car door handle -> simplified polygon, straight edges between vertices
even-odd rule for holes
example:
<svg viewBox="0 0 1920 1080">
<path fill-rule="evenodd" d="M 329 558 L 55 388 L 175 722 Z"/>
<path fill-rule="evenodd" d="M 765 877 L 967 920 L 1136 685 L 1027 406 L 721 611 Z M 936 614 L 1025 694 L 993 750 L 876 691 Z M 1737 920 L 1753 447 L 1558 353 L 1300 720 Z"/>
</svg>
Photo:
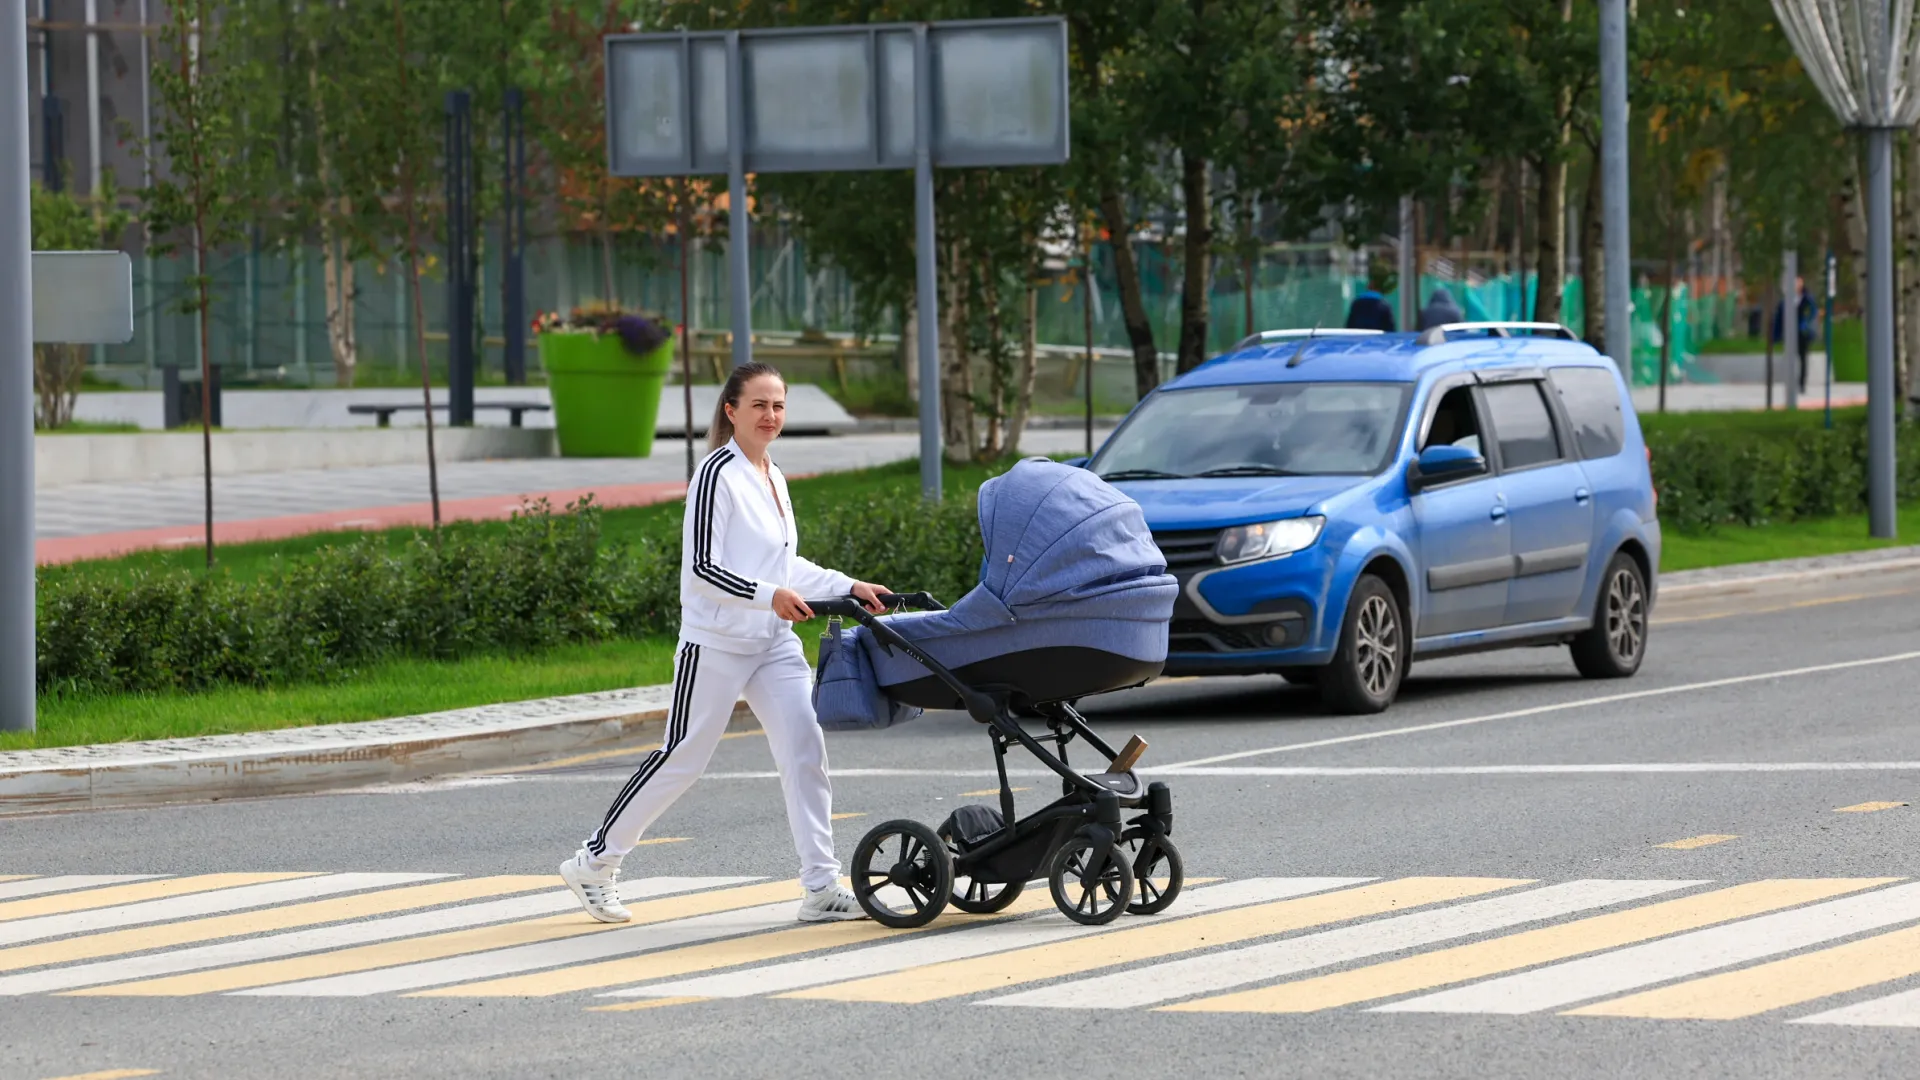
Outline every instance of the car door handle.
<svg viewBox="0 0 1920 1080">
<path fill-rule="evenodd" d="M 1590 501 L 1591 494 L 1589 490 L 1585 488 L 1579 488 L 1574 494 L 1575 502 L 1581 504 L 1585 504 Z"/>
<path fill-rule="evenodd" d="M 1503 505 L 1496 505 L 1490 509 L 1490 515 L 1491 519 L 1497 522 L 1502 521 L 1506 518 L 1508 513 L 1507 508 Z"/>
</svg>

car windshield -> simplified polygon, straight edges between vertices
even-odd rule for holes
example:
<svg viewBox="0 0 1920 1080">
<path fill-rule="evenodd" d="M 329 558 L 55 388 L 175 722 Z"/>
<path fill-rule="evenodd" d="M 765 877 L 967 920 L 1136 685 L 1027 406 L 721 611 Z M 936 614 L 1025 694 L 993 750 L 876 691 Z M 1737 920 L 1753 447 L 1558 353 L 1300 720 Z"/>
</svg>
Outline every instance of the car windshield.
<svg viewBox="0 0 1920 1080">
<path fill-rule="evenodd" d="M 1108 480 L 1235 476 L 1370 475 L 1385 468 L 1401 423 L 1408 383 L 1299 382 L 1207 387 L 1169 391 L 1154 395 L 1113 437 L 1092 463 L 1093 471 Z"/>
</svg>

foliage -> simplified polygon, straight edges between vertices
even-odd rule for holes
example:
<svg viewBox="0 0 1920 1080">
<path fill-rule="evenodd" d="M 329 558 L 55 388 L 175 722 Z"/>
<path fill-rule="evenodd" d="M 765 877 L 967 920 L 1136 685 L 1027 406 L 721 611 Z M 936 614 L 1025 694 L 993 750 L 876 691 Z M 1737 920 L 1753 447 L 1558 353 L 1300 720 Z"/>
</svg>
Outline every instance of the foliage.
<svg viewBox="0 0 1920 1080">
<path fill-rule="evenodd" d="M 640 358 L 651 353 L 671 337 L 671 330 L 660 322 L 643 315 L 625 311 L 614 305 L 602 304 L 577 306 L 564 315 L 558 312 L 543 312 L 536 315 L 532 323 L 532 330 L 538 334 L 573 332 L 588 332 L 598 335 L 611 333 L 619 336 L 627 353 Z"/>
</svg>

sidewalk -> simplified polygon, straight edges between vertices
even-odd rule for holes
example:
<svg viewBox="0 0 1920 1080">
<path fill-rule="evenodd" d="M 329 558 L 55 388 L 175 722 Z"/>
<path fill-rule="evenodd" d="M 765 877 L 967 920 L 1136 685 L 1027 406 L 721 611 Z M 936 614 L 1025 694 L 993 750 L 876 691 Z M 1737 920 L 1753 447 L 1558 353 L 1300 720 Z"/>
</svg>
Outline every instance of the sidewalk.
<svg viewBox="0 0 1920 1080">
<path fill-rule="evenodd" d="M 39 811 L 133 806 L 333 790 L 410 781 L 432 776 L 518 767 L 617 748 L 629 751 L 664 727 L 671 686 L 655 686 L 475 707 L 413 717 L 181 739 L 0 752 L 0 816 Z M 1750 564 L 1662 576 L 1661 595 L 1696 597 L 1738 594 L 1766 582 L 1800 581 L 1891 572 L 1920 566 L 1920 545 L 1840 556 Z M 751 715 L 738 705 L 730 726 L 736 730 L 755 729 Z"/>
<path fill-rule="evenodd" d="M 215 477 L 215 540 L 227 542 L 284 538 L 318 531 L 427 524 L 431 521 L 427 474 L 421 465 L 344 468 Z M 438 471 L 444 519 L 475 520 L 504 518 L 519 508 L 522 499 L 544 497 L 558 507 L 591 492 L 605 506 L 634 506 L 680 497 L 684 490 L 685 442 L 663 438 L 648 459 L 527 459 L 444 463 Z M 38 491 L 35 504 L 36 557 L 43 564 L 201 542 L 204 516 L 202 480 L 197 477 L 139 483 L 79 484 Z M 916 458 L 920 444 L 915 433 L 783 438 L 774 456 L 790 476 L 854 470 Z M 1083 447 L 1084 434 L 1075 428 L 1030 431 L 1023 449 L 1036 454 L 1071 453 Z"/>
</svg>

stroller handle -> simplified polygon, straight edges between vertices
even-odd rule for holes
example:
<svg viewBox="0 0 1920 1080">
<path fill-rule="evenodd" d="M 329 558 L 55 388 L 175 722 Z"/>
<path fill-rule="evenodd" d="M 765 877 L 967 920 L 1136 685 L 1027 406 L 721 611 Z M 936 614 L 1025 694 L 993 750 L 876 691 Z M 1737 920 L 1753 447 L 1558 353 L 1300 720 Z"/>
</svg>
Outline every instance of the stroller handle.
<svg viewBox="0 0 1920 1080">
<path fill-rule="evenodd" d="M 815 615 L 854 618 L 868 612 L 862 602 L 851 596 L 821 599 L 809 599 L 805 602 Z M 929 592 L 923 591 L 906 594 L 881 593 L 879 598 L 883 605 L 893 610 L 939 611 L 945 608 Z"/>
</svg>

